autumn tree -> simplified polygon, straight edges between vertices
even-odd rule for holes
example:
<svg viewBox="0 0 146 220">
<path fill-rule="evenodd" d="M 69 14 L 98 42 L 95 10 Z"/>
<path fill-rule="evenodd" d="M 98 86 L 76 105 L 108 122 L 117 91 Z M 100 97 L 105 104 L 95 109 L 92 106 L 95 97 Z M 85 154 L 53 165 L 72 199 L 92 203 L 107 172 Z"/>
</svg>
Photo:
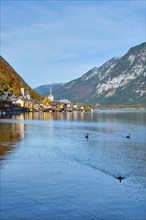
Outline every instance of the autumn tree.
<svg viewBox="0 0 146 220">
<path fill-rule="evenodd" d="M 50 102 L 50 99 L 47 97 L 45 97 L 43 101 L 43 105 L 45 105 Z"/>
</svg>

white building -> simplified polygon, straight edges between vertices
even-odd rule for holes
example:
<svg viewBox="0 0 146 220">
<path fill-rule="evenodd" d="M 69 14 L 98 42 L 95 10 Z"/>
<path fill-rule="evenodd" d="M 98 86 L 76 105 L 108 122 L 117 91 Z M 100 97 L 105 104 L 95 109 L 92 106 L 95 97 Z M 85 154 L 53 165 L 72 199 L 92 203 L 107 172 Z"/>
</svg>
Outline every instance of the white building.
<svg viewBox="0 0 146 220">
<path fill-rule="evenodd" d="M 70 104 L 72 102 L 66 99 L 61 99 L 60 102 L 66 104 Z"/>
<path fill-rule="evenodd" d="M 24 88 L 21 88 L 21 92 L 24 98 Z"/>
<path fill-rule="evenodd" d="M 51 87 L 50 89 L 50 93 L 48 97 L 50 101 L 54 101 L 54 96 L 52 94 Z"/>
<path fill-rule="evenodd" d="M 24 97 L 26 97 L 29 101 L 30 99 L 30 94 L 28 90 L 27 89 L 24 93 Z"/>
<path fill-rule="evenodd" d="M 24 89 L 25 88 L 21 88 L 21 92 L 23 96 L 23 98 L 26 98 L 30 100 L 30 95 L 29 91 Z"/>
</svg>

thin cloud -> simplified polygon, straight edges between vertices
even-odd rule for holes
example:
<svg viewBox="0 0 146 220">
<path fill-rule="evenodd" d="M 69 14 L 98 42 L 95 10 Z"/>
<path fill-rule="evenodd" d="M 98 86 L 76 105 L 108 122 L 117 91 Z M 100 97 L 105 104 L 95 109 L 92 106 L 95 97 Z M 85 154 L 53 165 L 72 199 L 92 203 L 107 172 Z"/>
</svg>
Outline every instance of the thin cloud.
<svg viewBox="0 0 146 220">
<path fill-rule="evenodd" d="M 130 47 L 145 41 L 145 20 L 144 1 L 131 1 L 127 2 L 119 1 L 103 1 L 79 2 L 73 1 L 67 2 L 33 1 L 18 3 L 18 1 L 6 2 L 8 3 L 2 2 L 2 18 L 1 41 L 1 48 L 2 54 L 19 72 L 25 79 L 26 73 L 31 71 L 31 74 L 33 79 L 29 78 L 31 86 L 38 85 L 42 81 L 41 77 L 46 78 L 46 74 L 50 74 L 49 79 L 54 82 L 58 81 L 57 76 L 58 72 L 66 77 L 66 82 L 69 78 L 73 79 L 76 75 L 80 76 L 85 73 L 79 71 L 88 71 L 85 67 L 97 66 L 103 63 L 108 59 L 114 56 L 120 56 L 127 51 Z M 38 73 L 38 78 L 33 76 Z M 36 70 L 35 67 L 36 63 L 38 62 Z M 88 61 L 88 66 L 84 63 Z M 40 75 L 40 70 L 44 73 Z M 68 76 L 65 75 L 67 71 Z"/>
</svg>

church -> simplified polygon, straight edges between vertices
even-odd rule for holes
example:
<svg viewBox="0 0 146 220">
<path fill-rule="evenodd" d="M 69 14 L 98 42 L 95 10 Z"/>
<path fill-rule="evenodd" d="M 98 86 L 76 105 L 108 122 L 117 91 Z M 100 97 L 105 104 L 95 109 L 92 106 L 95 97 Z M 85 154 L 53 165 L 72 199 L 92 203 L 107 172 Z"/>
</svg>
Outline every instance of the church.
<svg viewBox="0 0 146 220">
<path fill-rule="evenodd" d="M 51 87 L 50 90 L 50 95 L 49 93 L 48 97 L 50 101 L 54 101 L 54 96 L 52 94 Z"/>
</svg>

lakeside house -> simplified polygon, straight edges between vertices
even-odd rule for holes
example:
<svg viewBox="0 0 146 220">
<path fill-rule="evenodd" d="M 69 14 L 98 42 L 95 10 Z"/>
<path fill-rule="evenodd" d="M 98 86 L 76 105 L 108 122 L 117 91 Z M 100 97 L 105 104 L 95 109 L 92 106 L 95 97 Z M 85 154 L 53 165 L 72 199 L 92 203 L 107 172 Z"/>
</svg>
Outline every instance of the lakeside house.
<svg viewBox="0 0 146 220">
<path fill-rule="evenodd" d="M 21 112 L 38 111 L 50 111 L 55 112 L 53 111 L 59 112 L 63 112 L 82 111 L 91 111 L 95 108 L 92 106 L 88 105 L 84 105 L 80 103 L 73 103 L 70 101 L 66 99 L 61 99 L 60 101 L 54 100 L 54 95 L 53 97 L 52 93 L 50 89 L 50 94 L 48 100 L 48 102 L 41 102 L 31 99 L 29 92 L 26 90 L 25 92 L 24 88 L 21 88 L 21 95 L 18 97 L 13 94 L 9 92 L 5 92 L 2 96 L 2 94 L 0 94 L 0 111 L 13 112 L 17 111 Z M 51 99 L 51 100 L 49 99 L 50 97 Z"/>
<path fill-rule="evenodd" d="M 1 96 L 0 98 L 0 111 L 12 111 L 10 112 L 17 111 L 23 112 L 36 111 L 49 111 L 56 112 L 54 111 L 63 112 L 82 111 L 91 111 L 93 110 L 93 106 L 92 108 L 89 106 L 80 104 L 70 103 L 66 104 L 59 101 L 52 101 L 47 103 L 43 105 L 42 103 L 31 99 L 23 98 L 11 98 L 4 100 Z"/>
<path fill-rule="evenodd" d="M 8 100 L 4 100 L 0 99 L 0 111 L 2 111 L 7 110 L 12 108 L 12 102 Z"/>
</svg>

